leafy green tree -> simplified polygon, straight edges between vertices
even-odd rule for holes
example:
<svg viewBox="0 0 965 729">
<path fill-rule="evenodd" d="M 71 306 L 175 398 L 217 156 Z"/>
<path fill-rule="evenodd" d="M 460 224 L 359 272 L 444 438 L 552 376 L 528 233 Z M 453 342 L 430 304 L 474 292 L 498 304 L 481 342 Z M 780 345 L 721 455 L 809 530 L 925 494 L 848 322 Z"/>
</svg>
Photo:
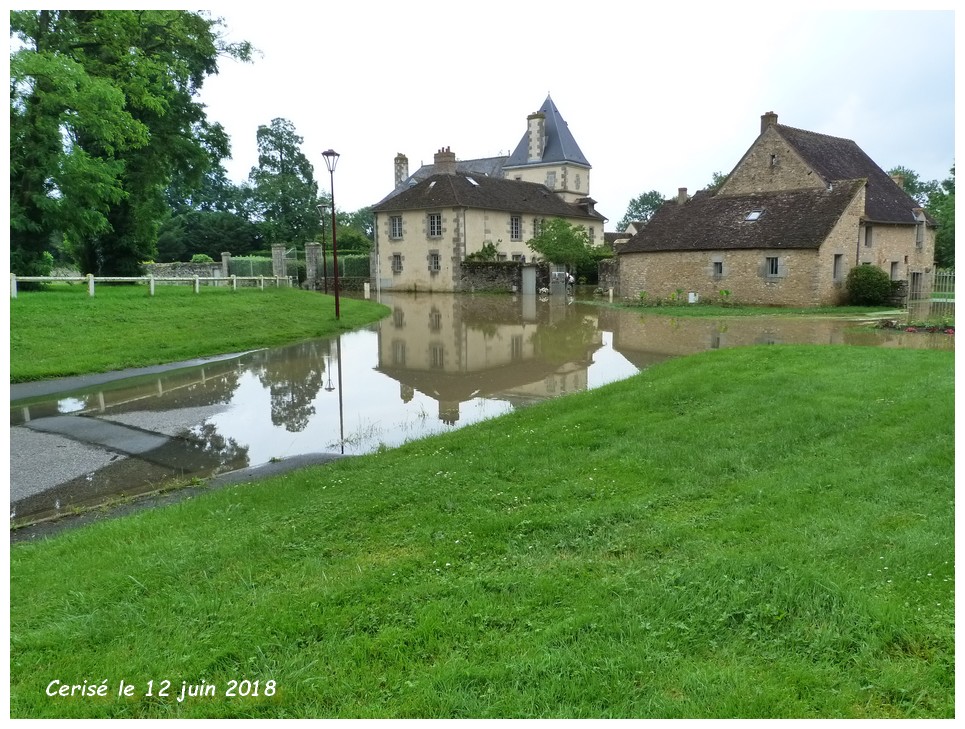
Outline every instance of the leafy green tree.
<svg viewBox="0 0 965 729">
<path fill-rule="evenodd" d="M 726 181 L 729 176 L 719 171 L 715 171 L 712 175 L 712 182 L 706 186 L 705 190 L 711 193 L 715 193 Z"/>
<path fill-rule="evenodd" d="M 542 257 L 554 263 L 566 265 L 570 269 L 575 268 L 580 264 L 588 260 L 591 256 L 591 248 L 587 231 L 583 226 L 575 226 L 560 218 L 553 218 L 544 222 L 538 235 L 527 242 L 528 247 Z"/>
<path fill-rule="evenodd" d="M 215 260 L 221 260 L 222 252 L 228 252 L 235 256 L 248 254 L 262 247 L 259 227 L 243 217 L 231 212 L 214 210 L 189 210 L 166 220 L 161 226 L 157 242 L 157 260 L 163 262 L 187 260 L 191 256 L 197 254 L 209 255 Z"/>
<path fill-rule="evenodd" d="M 950 168 L 950 176 L 943 181 L 929 194 L 926 210 L 938 223 L 935 246 L 935 265 L 941 268 L 953 268 L 955 263 L 955 167 Z"/>
<path fill-rule="evenodd" d="M 347 227 L 343 228 L 339 228 L 337 235 L 338 249 L 339 254 L 368 254 L 372 248 L 372 241 L 360 231 L 352 227 Z"/>
<path fill-rule="evenodd" d="M 924 206 L 928 200 L 930 195 L 939 188 L 939 184 L 936 180 L 926 181 L 922 180 L 916 172 L 902 166 L 897 166 L 887 171 L 892 178 L 899 177 L 901 181 L 900 185 L 904 191 L 910 195 L 919 205 Z"/>
<path fill-rule="evenodd" d="M 374 231 L 374 215 L 370 207 L 364 207 L 356 211 L 347 215 L 346 223 L 351 227 L 361 232 L 369 239 L 373 241 Z"/>
<path fill-rule="evenodd" d="M 315 238 L 321 227 L 319 204 L 324 204 L 320 199 L 312 165 L 300 149 L 303 139 L 297 135 L 291 121 L 277 117 L 267 126 L 260 126 L 256 133 L 259 153 L 257 167 L 252 168 L 249 178 L 254 211 L 268 244 L 302 244 Z"/>
<path fill-rule="evenodd" d="M 659 208 L 664 204 L 665 200 L 664 196 L 659 192 L 655 190 L 651 190 L 638 196 L 630 201 L 626 213 L 616 226 L 619 232 L 624 232 L 629 224 L 635 222 L 647 222 Z"/>
<path fill-rule="evenodd" d="M 249 60 L 250 44 L 224 44 L 219 31 L 221 21 L 201 13 L 167 10 L 31 10 L 11 12 L 11 32 L 21 45 L 11 57 L 11 264 L 29 268 L 41 257 L 43 247 L 60 237 L 84 272 L 120 275 L 139 273 L 141 262 L 153 254 L 157 229 L 168 210 L 164 194 L 175 176 L 197 181 L 211 165 L 212 156 L 227 154 L 227 138 L 220 127 L 207 122 L 203 105 L 194 100 L 206 77 L 216 72 L 219 55 Z"/>
</svg>

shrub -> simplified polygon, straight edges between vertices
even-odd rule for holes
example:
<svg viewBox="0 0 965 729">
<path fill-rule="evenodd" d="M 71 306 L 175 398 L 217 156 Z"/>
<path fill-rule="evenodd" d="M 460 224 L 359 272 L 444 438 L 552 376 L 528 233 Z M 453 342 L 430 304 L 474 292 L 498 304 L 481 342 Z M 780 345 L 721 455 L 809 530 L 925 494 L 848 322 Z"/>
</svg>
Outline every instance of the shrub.
<svg viewBox="0 0 965 729">
<path fill-rule="evenodd" d="M 213 263 L 214 259 L 210 256 L 206 254 L 194 254 L 191 259 L 190 263 Z"/>
<path fill-rule="evenodd" d="M 891 295 L 892 288 L 889 276 L 884 270 L 873 265 L 860 265 L 851 269 L 846 280 L 846 289 L 849 303 L 853 305 L 870 305 L 874 306 L 887 304 Z"/>
</svg>

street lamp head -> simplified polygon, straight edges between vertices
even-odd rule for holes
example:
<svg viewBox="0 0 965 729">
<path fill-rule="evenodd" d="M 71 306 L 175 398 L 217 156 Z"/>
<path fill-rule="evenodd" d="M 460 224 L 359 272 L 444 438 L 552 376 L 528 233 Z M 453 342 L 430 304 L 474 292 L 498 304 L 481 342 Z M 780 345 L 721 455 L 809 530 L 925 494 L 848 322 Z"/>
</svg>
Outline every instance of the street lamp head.
<svg viewBox="0 0 965 729">
<path fill-rule="evenodd" d="M 326 166 L 329 172 L 333 173 L 336 167 L 340 155 L 332 149 L 330 149 L 322 153 L 323 158 L 324 157 Z"/>
</svg>

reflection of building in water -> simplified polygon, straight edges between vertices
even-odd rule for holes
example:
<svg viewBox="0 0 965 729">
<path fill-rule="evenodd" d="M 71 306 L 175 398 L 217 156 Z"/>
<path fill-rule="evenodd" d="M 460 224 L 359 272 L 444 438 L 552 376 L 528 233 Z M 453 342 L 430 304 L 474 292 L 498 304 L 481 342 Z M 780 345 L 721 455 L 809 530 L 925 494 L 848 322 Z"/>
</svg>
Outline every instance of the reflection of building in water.
<svg viewBox="0 0 965 729">
<path fill-rule="evenodd" d="M 392 316 L 382 321 L 379 332 L 379 371 L 401 382 L 400 397 L 408 403 L 416 389 L 439 402 L 439 418 L 450 425 L 458 421 L 460 404 L 479 396 L 505 400 L 516 406 L 587 388 L 587 371 L 594 353 L 602 344 L 602 336 L 597 330 L 595 319 L 588 319 L 560 303 L 545 302 L 537 306 L 526 306 L 520 297 L 440 295 L 387 298 L 382 301 L 393 309 Z"/>
</svg>

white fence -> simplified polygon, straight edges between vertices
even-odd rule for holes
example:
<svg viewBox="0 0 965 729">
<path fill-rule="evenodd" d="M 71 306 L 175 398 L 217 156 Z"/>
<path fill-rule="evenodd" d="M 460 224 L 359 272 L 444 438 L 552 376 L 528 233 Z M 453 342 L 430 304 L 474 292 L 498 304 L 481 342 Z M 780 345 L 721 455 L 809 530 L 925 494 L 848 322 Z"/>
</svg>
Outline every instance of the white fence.
<svg viewBox="0 0 965 729">
<path fill-rule="evenodd" d="M 145 283 L 149 286 L 150 296 L 155 295 L 155 283 L 193 284 L 195 293 L 200 293 L 201 283 L 217 286 L 231 286 L 232 290 L 237 290 L 239 282 L 254 282 L 264 291 L 266 281 L 278 287 L 285 285 L 290 287 L 292 283 L 291 277 L 242 276 L 218 277 L 205 277 L 195 276 L 191 278 L 177 277 L 96 277 L 91 274 L 77 277 L 33 276 L 19 276 L 11 273 L 11 298 L 17 298 L 18 283 L 23 282 L 50 283 L 55 282 L 86 283 L 90 297 L 95 296 L 95 283 L 112 283 L 116 282 Z"/>
</svg>

